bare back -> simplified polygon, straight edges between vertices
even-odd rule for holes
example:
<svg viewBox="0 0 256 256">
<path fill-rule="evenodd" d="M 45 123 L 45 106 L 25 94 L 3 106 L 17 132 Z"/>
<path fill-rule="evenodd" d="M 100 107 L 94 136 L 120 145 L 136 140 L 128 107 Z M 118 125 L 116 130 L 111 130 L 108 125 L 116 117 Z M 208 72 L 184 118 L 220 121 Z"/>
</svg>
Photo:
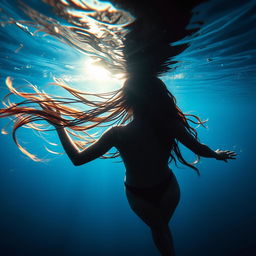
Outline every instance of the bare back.
<svg viewBox="0 0 256 256">
<path fill-rule="evenodd" d="M 168 161 L 170 153 L 172 146 L 170 140 L 170 147 L 168 148 L 162 146 L 154 131 L 144 123 L 140 122 L 133 121 L 125 126 L 115 127 L 116 131 L 117 138 L 116 147 L 118 149 L 123 160 L 126 168 L 126 183 L 133 186 L 142 187 L 147 187 L 155 185 L 160 183 L 170 175 L 170 170 L 168 166 Z"/>
</svg>

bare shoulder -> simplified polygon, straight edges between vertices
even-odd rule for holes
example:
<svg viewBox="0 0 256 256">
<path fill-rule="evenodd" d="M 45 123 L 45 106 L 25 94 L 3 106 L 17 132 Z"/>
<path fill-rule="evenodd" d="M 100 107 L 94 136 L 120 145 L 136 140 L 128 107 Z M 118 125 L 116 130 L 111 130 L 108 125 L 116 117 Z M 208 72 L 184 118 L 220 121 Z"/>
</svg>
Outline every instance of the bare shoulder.
<svg viewBox="0 0 256 256">
<path fill-rule="evenodd" d="M 118 137 L 120 137 L 120 135 L 123 130 L 123 126 L 113 126 L 108 129 L 103 133 L 102 137 L 110 141 L 112 141 L 113 145 L 114 143 L 115 145 L 118 140 Z"/>
<path fill-rule="evenodd" d="M 108 128 L 102 135 L 102 137 L 109 138 L 113 137 L 117 131 L 117 126 L 115 126 Z"/>
<path fill-rule="evenodd" d="M 122 130 L 123 126 L 113 126 L 106 131 L 113 134 L 120 132 Z"/>
<path fill-rule="evenodd" d="M 111 127 L 110 130 L 112 130 L 112 132 L 124 132 L 129 129 L 130 125 L 131 124 L 126 124 L 128 125 L 119 125 Z"/>
<path fill-rule="evenodd" d="M 126 139 L 127 133 L 129 128 L 128 125 L 117 125 L 119 126 L 114 126 L 109 129 L 106 131 L 109 135 L 114 145 L 118 147 L 120 144 L 121 142 L 121 145 L 125 137 Z"/>
</svg>

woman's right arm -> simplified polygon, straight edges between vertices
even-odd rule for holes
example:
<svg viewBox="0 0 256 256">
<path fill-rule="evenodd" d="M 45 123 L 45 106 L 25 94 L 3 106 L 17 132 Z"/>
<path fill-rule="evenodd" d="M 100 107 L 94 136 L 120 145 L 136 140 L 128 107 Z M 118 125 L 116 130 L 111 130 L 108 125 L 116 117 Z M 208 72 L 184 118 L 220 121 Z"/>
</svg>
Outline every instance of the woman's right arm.
<svg viewBox="0 0 256 256">
<path fill-rule="evenodd" d="M 179 121 L 177 121 L 174 125 L 174 131 L 176 139 L 180 141 L 181 143 L 192 151 L 196 154 L 203 157 L 214 158 L 218 160 L 222 160 L 226 162 L 227 162 L 227 159 L 235 159 L 236 153 L 232 151 L 226 150 L 225 151 L 217 149 L 218 150 L 214 151 L 208 147 L 208 146 L 201 143 L 189 133 L 183 124 Z"/>
</svg>

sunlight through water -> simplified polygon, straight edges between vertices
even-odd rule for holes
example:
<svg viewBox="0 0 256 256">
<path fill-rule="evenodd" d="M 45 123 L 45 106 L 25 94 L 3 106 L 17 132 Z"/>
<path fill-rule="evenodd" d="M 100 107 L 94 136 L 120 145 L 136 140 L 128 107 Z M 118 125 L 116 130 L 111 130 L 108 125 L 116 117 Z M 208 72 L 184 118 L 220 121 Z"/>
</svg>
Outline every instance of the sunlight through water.
<svg viewBox="0 0 256 256">
<path fill-rule="evenodd" d="M 120 79 L 122 77 L 122 73 L 115 76 L 112 75 L 110 71 L 105 68 L 92 59 L 90 58 L 86 58 L 83 62 L 81 66 L 81 76 L 82 80 L 85 80 L 94 84 L 94 91 L 101 92 L 109 92 L 118 89 L 121 85 L 123 81 L 124 80 Z"/>
</svg>

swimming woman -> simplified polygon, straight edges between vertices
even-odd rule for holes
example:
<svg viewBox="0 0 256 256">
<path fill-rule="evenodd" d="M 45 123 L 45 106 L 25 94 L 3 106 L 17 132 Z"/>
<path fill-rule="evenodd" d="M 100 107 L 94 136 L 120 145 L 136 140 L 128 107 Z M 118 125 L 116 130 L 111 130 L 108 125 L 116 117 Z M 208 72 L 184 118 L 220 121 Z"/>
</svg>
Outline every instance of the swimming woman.
<svg viewBox="0 0 256 256">
<path fill-rule="evenodd" d="M 55 83 L 65 89 L 74 96 L 74 99 L 58 97 L 54 98 L 40 91 L 36 87 L 31 85 L 35 92 L 29 93 L 20 92 L 12 86 L 12 79 L 8 76 L 6 83 L 10 91 L 8 97 L 12 94 L 24 97 L 24 101 L 16 104 L 7 101 L 4 108 L 0 110 L 0 117 L 15 117 L 13 133 L 14 140 L 23 153 L 36 161 L 41 161 L 21 146 L 16 138 L 16 130 L 20 127 L 25 125 L 36 130 L 42 130 L 41 124 L 36 125 L 36 121 L 45 120 L 55 127 L 64 149 L 74 165 L 79 166 L 104 155 L 113 147 L 117 149 L 126 167 L 125 185 L 127 198 L 131 208 L 148 226 L 152 233 L 153 240 L 161 255 L 166 256 L 174 255 L 174 249 L 171 232 L 168 224 L 179 202 L 180 192 L 177 181 L 168 163 L 172 160 L 180 162 L 198 172 L 194 164 L 188 163 L 183 157 L 178 144 L 180 142 L 197 155 L 224 161 L 235 158 L 237 153 L 227 150 L 212 150 L 207 146 L 199 142 L 196 131 L 190 124 L 191 122 L 199 125 L 204 123 L 197 116 L 185 114 L 177 107 L 175 97 L 170 93 L 165 85 L 158 77 L 170 70 L 170 64 L 176 63 L 171 59 L 187 47 L 187 45 L 170 46 L 170 43 L 180 39 L 188 34 L 185 28 L 191 18 L 191 10 L 200 0 L 196 0 L 191 4 L 185 6 L 176 1 L 171 1 L 171 8 L 164 8 L 156 1 L 155 8 L 138 6 L 141 1 L 111 1 L 123 3 L 128 10 L 133 10 L 137 20 L 132 24 L 130 33 L 125 37 L 123 53 L 127 78 L 122 88 L 108 94 L 95 94 L 77 90 L 59 81 Z M 111 125 L 111 123 L 119 123 L 109 129 L 97 140 L 87 133 L 94 127 Z M 60 14 L 65 15 L 66 0 L 62 7 L 61 2 L 48 1 L 57 8 L 62 8 Z M 71 103 L 80 103 L 86 106 L 86 110 L 82 111 L 71 107 Z M 91 100 L 91 96 L 100 98 L 100 100 Z M 69 135 L 70 133 L 78 137 L 79 141 Z M 80 131 L 85 133 L 81 135 L 73 134 Z M 70 12 L 67 12 L 69 22 L 71 19 Z M 51 33 L 56 30 L 45 30 Z M 163 15 L 154 15 L 159 12 Z M 31 10 L 30 15 L 35 14 Z M 47 22 L 45 28 L 49 27 Z M 169 0 L 164 1 L 169 4 Z M 156 8 L 160 8 L 157 13 Z M 77 16 L 75 20 L 77 25 Z"/>
<path fill-rule="evenodd" d="M 166 256 L 174 255 L 174 251 L 171 234 L 168 224 L 179 202 L 180 196 L 179 186 L 175 177 L 168 165 L 169 158 L 174 159 L 173 153 L 175 153 L 177 158 L 184 164 L 196 170 L 195 166 L 187 162 L 182 156 L 177 143 L 180 142 L 197 155 L 200 156 L 226 161 L 229 159 L 235 159 L 236 153 L 228 150 L 212 150 L 207 146 L 199 142 L 196 135 L 196 131 L 189 125 L 186 115 L 177 107 L 174 96 L 168 91 L 165 85 L 159 78 L 143 75 L 128 78 L 124 85 L 121 98 L 126 111 L 132 113 L 132 121 L 125 125 L 115 126 L 106 131 L 97 141 L 83 151 L 79 150 L 70 137 L 61 123 L 54 123 L 64 149 L 74 165 L 79 166 L 95 159 L 103 155 L 113 147 L 117 148 L 121 156 L 126 168 L 125 186 L 127 199 L 131 208 L 148 226 L 151 230 L 153 239 L 156 246 L 160 250 L 161 255 Z M 61 120 L 61 117 L 57 112 L 55 118 Z"/>
<path fill-rule="evenodd" d="M 175 256 L 171 233 L 168 224 L 179 202 L 180 196 L 179 185 L 169 165 L 170 160 L 177 160 L 198 172 L 195 163 L 190 163 L 185 160 L 179 148 L 179 141 L 198 156 L 207 157 L 225 161 L 236 158 L 236 153 L 228 150 L 212 150 L 197 139 L 197 132 L 189 123 L 204 124 L 202 120 L 194 115 L 185 114 L 179 109 L 173 96 L 162 81 L 156 76 L 141 73 L 140 75 L 129 75 L 122 88 L 108 95 L 96 95 L 104 98 L 109 97 L 104 101 L 94 101 L 84 98 L 88 94 L 74 89 L 64 84 L 56 83 L 78 98 L 77 103 L 83 103 L 92 107 L 84 111 L 69 107 L 64 104 L 76 102 L 76 100 L 69 101 L 65 98 L 59 98 L 55 99 L 35 89 L 35 93 L 23 93 L 13 88 L 11 79 L 7 78 L 6 83 L 11 93 L 26 98 L 23 102 L 7 105 L 5 109 L 0 109 L 0 117 L 16 116 L 13 132 L 13 137 L 20 150 L 35 161 L 41 161 L 21 146 L 16 138 L 16 130 L 20 127 L 25 125 L 36 130 L 41 130 L 42 126 L 37 127 L 35 122 L 39 120 L 46 120 L 55 127 L 65 151 L 74 165 L 79 166 L 104 155 L 113 147 L 118 150 L 126 168 L 125 185 L 127 198 L 131 208 L 151 230 L 154 243 L 162 256 Z M 79 141 L 69 135 L 73 131 L 86 131 L 90 129 L 114 121 L 120 123 L 107 130 L 98 140 L 94 140 L 92 136 L 78 136 Z M 39 104 L 41 109 L 27 106 L 35 103 Z"/>
</svg>

